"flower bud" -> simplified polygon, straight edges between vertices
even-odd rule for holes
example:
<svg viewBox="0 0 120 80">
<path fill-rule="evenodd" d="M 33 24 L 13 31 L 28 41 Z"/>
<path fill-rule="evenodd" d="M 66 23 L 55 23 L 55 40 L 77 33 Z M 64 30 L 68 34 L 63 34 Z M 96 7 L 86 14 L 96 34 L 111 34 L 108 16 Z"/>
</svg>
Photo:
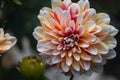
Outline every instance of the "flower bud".
<svg viewBox="0 0 120 80">
<path fill-rule="evenodd" d="M 20 64 L 18 68 L 17 66 L 17 68 L 21 74 L 22 74 L 24 78 L 32 80 L 41 80 L 42 79 L 43 80 L 45 65 L 46 65 L 43 59 L 41 58 L 39 58 L 41 57 L 37 55 L 34 55 L 30 56 L 23 58 L 22 62 Z"/>
</svg>

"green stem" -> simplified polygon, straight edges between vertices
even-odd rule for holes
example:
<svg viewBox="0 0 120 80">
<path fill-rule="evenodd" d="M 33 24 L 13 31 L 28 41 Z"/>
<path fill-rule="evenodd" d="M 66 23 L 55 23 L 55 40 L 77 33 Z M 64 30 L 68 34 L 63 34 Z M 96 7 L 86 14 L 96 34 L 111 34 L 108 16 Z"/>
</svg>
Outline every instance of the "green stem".
<svg viewBox="0 0 120 80">
<path fill-rule="evenodd" d="M 74 77 L 75 76 L 71 75 L 70 80 L 73 80 Z"/>
</svg>

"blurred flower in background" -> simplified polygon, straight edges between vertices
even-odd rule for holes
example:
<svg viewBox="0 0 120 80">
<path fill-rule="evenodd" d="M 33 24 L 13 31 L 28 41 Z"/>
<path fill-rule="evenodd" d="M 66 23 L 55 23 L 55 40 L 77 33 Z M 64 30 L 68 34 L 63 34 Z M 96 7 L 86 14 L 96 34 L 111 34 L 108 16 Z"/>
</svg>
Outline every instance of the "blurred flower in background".
<svg viewBox="0 0 120 80">
<path fill-rule="evenodd" d="M 15 37 L 9 35 L 11 34 L 8 33 L 4 34 L 4 32 L 3 28 L 0 28 L 0 52 L 2 56 L 2 52 L 3 53 L 7 51 L 16 44 L 17 40 Z"/>
<path fill-rule="evenodd" d="M 78 75 L 85 74 L 89 76 L 94 72 L 95 72 L 99 73 L 103 71 L 103 66 L 106 62 L 106 59 L 111 59 L 115 57 L 116 56 L 116 52 L 114 50 L 115 46 L 116 48 L 117 43 L 116 39 L 114 37 L 118 32 L 118 31 L 114 26 L 110 25 L 110 18 L 108 14 L 104 13 L 96 13 L 96 9 L 90 8 L 90 5 L 88 0 L 81 0 L 76 3 L 71 2 L 71 0 L 63 0 L 65 1 L 57 0 L 52 0 L 52 9 L 45 7 L 41 9 L 39 14 L 38 17 L 41 23 L 41 26 L 39 26 L 34 30 L 33 35 L 38 42 L 37 46 L 37 50 L 42 53 L 39 53 L 47 58 L 46 59 L 47 63 L 54 66 L 58 70 L 62 72 L 62 73 L 69 74 Z"/>
<path fill-rule="evenodd" d="M 2 64 L 4 68 L 10 68 L 14 66 L 14 65 L 18 65 L 19 63 L 20 62 L 21 62 L 23 58 L 28 56 L 33 55 L 34 51 L 32 50 L 30 42 L 28 38 L 27 37 L 23 37 L 21 41 L 22 45 L 22 50 L 17 46 L 16 46 L 13 48 L 8 52 L 6 52 L 8 53 L 4 55 L 2 59 Z"/>
</svg>

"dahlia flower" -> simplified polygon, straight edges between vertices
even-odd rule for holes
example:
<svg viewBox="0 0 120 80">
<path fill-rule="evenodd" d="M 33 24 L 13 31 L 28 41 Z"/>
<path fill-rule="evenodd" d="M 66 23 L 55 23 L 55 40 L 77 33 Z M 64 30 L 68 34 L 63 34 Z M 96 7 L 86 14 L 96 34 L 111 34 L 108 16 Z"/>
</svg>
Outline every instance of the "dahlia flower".
<svg viewBox="0 0 120 80">
<path fill-rule="evenodd" d="M 37 46 L 37 50 L 39 51 L 41 55 L 45 56 L 46 60 L 47 63 L 55 67 L 59 71 L 66 74 L 74 74 L 72 75 L 82 74 L 91 75 L 92 72 L 101 72 L 103 68 L 103 66 L 106 62 L 106 59 L 111 59 L 115 57 L 116 55 L 115 51 L 113 49 L 116 47 L 117 43 L 115 38 L 113 37 L 119 32 L 116 28 L 109 24 L 110 22 L 110 18 L 108 14 L 104 13 L 96 13 L 96 11 L 94 8 L 90 8 L 90 5 L 88 0 L 81 0 L 76 3 L 74 3 L 70 0 L 63 0 L 65 1 L 57 0 L 52 0 L 52 9 L 45 7 L 41 9 L 38 18 L 40 20 L 41 26 L 39 26 L 34 30 L 33 35 L 38 42 Z"/>
<path fill-rule="evenodd" d="M 3 54 L 1 53 L 5 52 L 15 45 L 15 44 L 17 40 L 15 37 L 9 35 L 11 34 L 8 33 L 4 34 L 4 32 L 3 28 L 0 28 L 0 53 Z"/>
</svg>

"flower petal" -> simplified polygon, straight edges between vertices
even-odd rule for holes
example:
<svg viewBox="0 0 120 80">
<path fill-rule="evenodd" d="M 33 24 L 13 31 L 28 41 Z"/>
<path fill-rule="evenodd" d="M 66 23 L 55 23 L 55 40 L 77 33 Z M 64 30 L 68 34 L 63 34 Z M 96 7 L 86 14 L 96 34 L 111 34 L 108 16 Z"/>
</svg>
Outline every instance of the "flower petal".
<svg viewBox="0 0 120 80">
<path fill-rule="evenodd" d="M 117 46 L 117 42 L 115 38 L 113 37 L 107 37 L 105 41 L 104 39 L 104 43 L 109 47 L 107 48 L 112 49 L 116 47 Z"/>
<path fill-rule="evenodd" d="M 103 25 L 105 26 L 100 26 L 102 27 L 102 31 L 100 33 L 96 34 L 96 36 L 102 39 L 103 39 L 109 35 L 111 31 L 111 27 L 108 25 Z"/>
<path fill-rule="evenodd" d="M 115 36 L 119 31 L 119 30 L 112 26 L 111 27 L 111 31 L 110 36 Z"/>
<path fill-rule="evenodd" d="M 69 70 L 69 66 L 63 62 L 61 64 L 62 69 L 64 72 L 68 72 Z"/>
<path fill-rule="evenodd" d="M 37 44 L 37 49 L 39 52 L 43 52 L 48 50 L 50 50 L 46 48 L 41 46 L 42 45 Z"/>
<path fill-rule="evenodd" d="M 100 42 L 99 44 L 95 45 L 96 49 L 97 47 L 98 53 L 104 54 L 107 54 L 109 50 L 106 44 L 102 42 Z"/>
<path fill-rule="evenodd" d="M 66 53 L 67 52 L 62 52 L 61 54 L 61 58 L 65 57 Z"/>
<path fill-rule="evenodd" d="M 78 53 L 74 53 L 73 56 L 76 61 L 80 61 L 80 55 Z"/>
<path fill-rule="evenodd" d="M 71 57 L 66 57 L 66 64 L 69 66 L 71 66 L 73 61 L 73 58 Z"/>
<path fill-rule="evenodd" d="M 100 54 L 99 54 L 95 56 L 92 56 L 92 61 L 96 63 L 101 63 L 102 62 L 102 58 Z"/>
<path fill-rule="evenodd" d="M 68 10 L 64 10 L 66 11 L 63 11 L 61 17 L 62 15 L 61 21 L 61 25 L 65 27 L 67 27 L 69 22 L 70 22 L 71 18 L 71 16 Z"/>
<path fill-rule="evenodd" d="M 70 51 L 68 53 L 69 58 L 70 57 L 74 54 Z"/>
<path fill-rule="evenodd" d="M 96 36 L 92 34 L 87 34 L 85 35 L 81 38 L 90 43 L 91 43 L 95 41 L 96 40 Z"/>
<path fill-rule="evenodd" d="M 74 61 L 72 65 L 74 69 L 74 70 L 79 71 L 80 71 L 80 66 L 79 62 Z"/>
<path fill-rule="evenodd" d="M 82 53 L 80 55 L 81 58 L 86 61 L 89 61 L 93 58 L 91 56 L 86 53 L 82 51 Z"/>
<path fill-rule="evenodd" d="M 78 4 L 74 3 L 72 3 L 69 8 L 70 12 L 73 18 L 74 16 L 75 18 L 75 15 L 79 13 L 80 8 Z"/>
<path fill-rule="evenodd" d="M 104 55 L 104 58 L 107 59 L 111 59 L 115 58 L 117 54 L 116 53 L 114 50 L 110 50 L 108 54 Z"/>
<path fill-rule="evenodd" d="M 56 9 L 54 8 L 59 7 L 62 2 L 61 0 L 51 0 L 52 5 L 52 9 Z"/>
<path fill-rule="evenodd" d="M 91 8 L 87 10 L 83 13 L 84 21 L 83 23 L 86 23 L 86 21 L 93 20 L 95 19 L 96 14 L 96 10 L 92 8 Z"/>
<path fill-rule="evenodd" d="M 54 55 L 58 55 L 62 52 L 61 51 L 54 49 L 56 50 L 53 50 L 52 54 Z"/>
<path fill-rule="evenodd" d="M 91 45 L 92 46 L 88 46 L 90 47 L 84 49 L 86 53 L 90 55 L 90 54 L 95 55 L 99 54 L 98 53 L 98 51 L 96 47 Z"/>
<path fill-rule="evenodd" d="M 96 17 L 96 23 L 97 25 L 108 24 L 110 23 L 110 18 L 108 14 L 104 13 L 98 13 Z"/>
<path fill-rule="evenodd" d="M 81 39 L 79 45 L 80 47 L 84 48 L 89 47 L 89 43 L 86 41 Z"/>
<path fill-rule="evenodd" d="M 78 14 L 77 16 L 76 14 L 76 26 L 79 26 L 81 23 L 82 25 L 83 19 L 82 15 Z"/>
<path fill-rule="evenodd" d="M 96 34 L 102 31 L 102 28 L 100 26 L 96 26 L 93 30 L 89 31 L 91 32 L 89 33 Z"/>
<path fill-rule="evenodd" d="M 62 50 L 63 49 L 63 45 L 61 44 L 57 46 L 57 50 Z"/>
<path fill-rule="evenodd" d="M 64 0 L 63 2 L 66 7 L 69 7 L 70 3 L 71 5 L 71 0 Z"/>
<path fill-rule="evenodd" d="M 80 0 L 78 3 L 80 7 L 80 11 L 82 12 L 85 11 L 85 10 L 90 8 L 90 5 L 88 0 Z"/>
<path fill-rule="evenodd" d="M 83 25 L 79 25 L 81 26 L 78 26 L 76 30 L 79 32 L 79 36 L 82 36 L 84 34 L 85 30 L 85 29 Z"/>
<path fill-rule="evenodd" d="M 85 61 L 82 61 L 81 59 L 80 63 L 81 67 L 85 70 L 86 70 L 86 71 L 90 69 L 90 63 Z"/>
<path fill-rule="evenodd" d="M 52 59 L 52 63 L 55 64 L 61 62 L 61 58 L 57 56 L 54 56 Z"/>
<path fill-rule="evenodd" d="M 52 55 L 53 49 L 49 49 L 51 50 L 44 50 L 42 53 L 46 55 Z M 41 50 L 43 48 L 42 46 Z"/>
<path fill-rule="evenodd" d="M 94 21 L 90 21 L 87 23 L 88 27 L 87 26 L 88 32 L 89 32 L 93 30 L 95 28 L 96 24 Z"/>
</svg>

